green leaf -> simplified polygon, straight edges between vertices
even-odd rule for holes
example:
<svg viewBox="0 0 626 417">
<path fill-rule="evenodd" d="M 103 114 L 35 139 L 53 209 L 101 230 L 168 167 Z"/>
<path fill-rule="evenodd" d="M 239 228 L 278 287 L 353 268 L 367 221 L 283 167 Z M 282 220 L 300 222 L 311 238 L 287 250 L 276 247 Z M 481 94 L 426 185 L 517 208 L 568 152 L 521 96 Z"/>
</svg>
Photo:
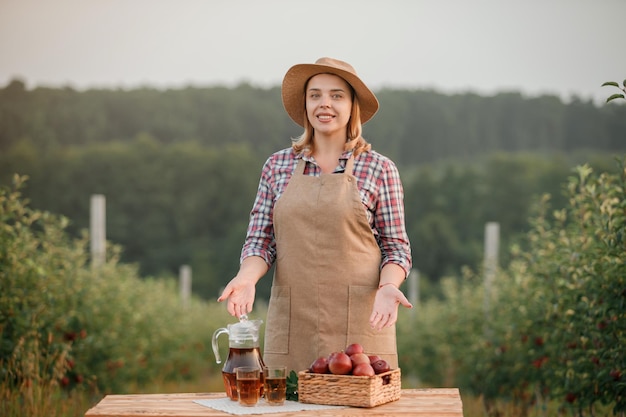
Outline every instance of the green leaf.
<svg viewBox="0 0 626 417">
<path fill-rule="evenodd" d="M 621 98 L 623 99 L 625 98 L 624 94 L 614 94 L 607 98 L 606 102 L 612 101 L 612 100 Z"/>
<path fill-rule="evenodd" d="M 286 399 L 293 401 L 298 401 L 298 376 L 294 370 L 292 370 L 287 377 L 286 382 L 287 387 L 286 388 Z"/>
<path fill-rule="evenodd" d="M 603 86 L 610 86 L 619 87 L 618 83 L 614 82 L 606 82 L 601 85 Z"/>
</svg>

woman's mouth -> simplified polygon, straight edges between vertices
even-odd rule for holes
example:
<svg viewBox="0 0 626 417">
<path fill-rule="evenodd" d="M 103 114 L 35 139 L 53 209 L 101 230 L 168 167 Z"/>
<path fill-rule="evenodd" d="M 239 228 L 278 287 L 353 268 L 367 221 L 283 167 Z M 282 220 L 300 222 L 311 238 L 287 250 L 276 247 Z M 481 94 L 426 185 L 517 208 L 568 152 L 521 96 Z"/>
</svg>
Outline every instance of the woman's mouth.
<svg viewBox="0 0 626 417">
<path fill-rule="evenodd" d="M 317 116 L 318 120 L 319 120 L 323 122 L 332 120 L 334 117 L 333 115 L 321 114 Z"/>
</svg>

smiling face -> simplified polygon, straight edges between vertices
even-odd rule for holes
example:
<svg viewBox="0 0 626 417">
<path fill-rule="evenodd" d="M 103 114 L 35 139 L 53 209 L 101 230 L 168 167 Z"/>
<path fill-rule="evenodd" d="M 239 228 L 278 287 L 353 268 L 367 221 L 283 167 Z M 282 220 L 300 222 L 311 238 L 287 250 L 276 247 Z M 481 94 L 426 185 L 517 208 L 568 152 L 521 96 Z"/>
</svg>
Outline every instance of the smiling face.
<svg viewBox="0 0 626 417">
<path fill-rule="evenodd" d="M 346 129 L 351 114 L 352 106 L 352 90 L 349 84 L 339 76 L 328 74 L 319 74 L 312 77 L 307 84 L 305 101 L 306 105 L 307 117 L 315 132 L 327 136 L 342 136 L 345 141 Z"/>
</svg>

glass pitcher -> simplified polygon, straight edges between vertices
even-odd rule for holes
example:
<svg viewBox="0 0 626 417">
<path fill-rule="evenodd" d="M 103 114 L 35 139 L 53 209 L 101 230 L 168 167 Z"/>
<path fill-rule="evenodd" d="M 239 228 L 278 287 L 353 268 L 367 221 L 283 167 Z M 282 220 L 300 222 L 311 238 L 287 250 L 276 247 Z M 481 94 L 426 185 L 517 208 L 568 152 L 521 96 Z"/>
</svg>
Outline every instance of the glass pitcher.
<svg viewBox="0 0 626 417">
<path fill-rule="evenodd" d="M 225 333 L 229 335 L 229 352 L 228 357 L 224 363 L 222 373 L 225 389 L 229 398 L 234 401 L 238 400 L 235 368 L 242 366 L 258 366 L 261 371 L 261 386 L 263 386 L 264 379 L 263 370 L 264 364 L 259 347 L 259 331 L 263 320 L 249 320 L 245 314 L 240 319 L 239 323 L 230 324 L 225 328 L 220 328 L 215 331 L 212 338 L 212 346 L 217 364 L 222 363 L 219 352 L 218 337 Z"/>
</svg>

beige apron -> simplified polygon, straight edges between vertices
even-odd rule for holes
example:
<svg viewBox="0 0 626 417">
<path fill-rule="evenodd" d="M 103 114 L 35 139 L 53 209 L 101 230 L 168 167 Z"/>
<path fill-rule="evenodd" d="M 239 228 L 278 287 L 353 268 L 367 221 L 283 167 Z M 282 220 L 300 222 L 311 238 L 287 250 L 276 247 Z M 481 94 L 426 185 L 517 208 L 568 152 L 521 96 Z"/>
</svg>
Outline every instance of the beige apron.
<svg viewBox="0 0 626 417">
<path fill-rule="evenodd" d="M 263 357 L 267 365 L 281 364 L 296 372 L 307 369 L 315 359 L 343 349 L 350 343 L 360 343 L 368 354 L 376 354 L 389 362 L 392 368 L 398 367 L 395 326 L 379 331 L 370 328 L 369 319 L 379 281 L 381 253 L 367 220 L 365 208 L 361 201 L 356 178 L 352 175 L 354 158 L 350 157 L 347 162 L 344 173 L 323 174 L 319 177 L 304 175 L 305 160 L 300 160 L 283 194 L 276 203 L 274 210 L 274 230 L 277 248 L 277 259 L 267 317 Z"/>
</svg>

